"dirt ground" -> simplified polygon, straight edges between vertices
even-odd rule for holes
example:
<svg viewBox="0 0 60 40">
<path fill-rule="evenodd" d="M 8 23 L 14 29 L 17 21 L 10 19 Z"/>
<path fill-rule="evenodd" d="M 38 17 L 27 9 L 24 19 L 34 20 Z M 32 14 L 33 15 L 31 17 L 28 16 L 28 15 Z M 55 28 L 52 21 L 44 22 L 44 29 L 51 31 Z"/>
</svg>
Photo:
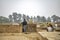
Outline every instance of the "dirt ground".
<svg viewBox="0 0 60 40">
<path fill-rule="evenodd" d="M 27 33 L 29 34 L 21 33 L 0 33 L 0 40 L 40 40 L 40 38 L 38 34 L 36 33 Z"/>
<path fill-rule="evenodd" d="M 38 32 L 35 32 L 31 33 L 26 33 L 28 34 L 24 33 L 0 33 L 0 40 L 56 40 L 54 39 L 59 40 L 60 40 L 60 32 L 44 32 L 36 33 Z"/>
</svg>

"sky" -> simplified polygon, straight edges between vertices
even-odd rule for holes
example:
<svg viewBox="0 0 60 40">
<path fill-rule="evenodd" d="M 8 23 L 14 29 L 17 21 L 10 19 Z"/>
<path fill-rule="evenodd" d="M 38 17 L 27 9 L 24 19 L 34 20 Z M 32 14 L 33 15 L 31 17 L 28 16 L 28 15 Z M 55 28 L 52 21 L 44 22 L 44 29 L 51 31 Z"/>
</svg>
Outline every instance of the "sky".
<svg viewBox="0 0 60 40">
<path fill-rule="evenodd" d="M 0 0 L 0 16 L 2 16 L 9 17 L 7 16 L 12 15 L 13 12 L 17 12 L 19 15 L 19 13 L 31 16 L 38 16 L 36 15 L 48 17 L 54 15 L 60 16 L 60 0 Z"/>
</svg>

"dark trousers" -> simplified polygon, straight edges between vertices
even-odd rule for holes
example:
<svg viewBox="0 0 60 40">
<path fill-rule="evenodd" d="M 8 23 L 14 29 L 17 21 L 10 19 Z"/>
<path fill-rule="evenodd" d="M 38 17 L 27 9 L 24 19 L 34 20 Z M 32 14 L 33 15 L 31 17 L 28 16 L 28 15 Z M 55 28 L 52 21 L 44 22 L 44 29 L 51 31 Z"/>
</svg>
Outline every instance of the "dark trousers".
<svg viewBox="0 0 60 40">
<path fill-rule="evenodd" d="M 28 25 L 24 25 L 22 30 L 24 31 L 22 32 L 26 32 L 27 26 Z"/>
</svg>

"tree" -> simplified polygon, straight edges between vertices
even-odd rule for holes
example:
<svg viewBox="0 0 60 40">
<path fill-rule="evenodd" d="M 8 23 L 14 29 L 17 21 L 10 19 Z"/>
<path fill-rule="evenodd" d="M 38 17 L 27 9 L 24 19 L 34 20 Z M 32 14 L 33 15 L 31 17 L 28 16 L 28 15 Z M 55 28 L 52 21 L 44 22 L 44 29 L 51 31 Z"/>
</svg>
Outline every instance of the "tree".
<svg viewBox="0 0 60 40">
<path fill-rule="evenodd" d="M 13 16 L 14 22 L 17 22 L 17 13 L 15 12 L 13 12 Z"/>
<path fill-rule="evenodd" d="M 34 20 L 32 21 L 37 22 L 37 18 L 34 16 Z"/>
<path fill-rule="evenodd" d="M 9 19 L 5 17 L 1 16 L 0 17 L 0 23 L 8 23 L 9 21 Z"/>
<path fill-rule="evenodd" d="M 27 17 L 27 21 L 29 21 L 30 17 L 28 15 Z"/>
<path fill-rule="evenodd" d="M 46 18 L 44 16 L 42 17 L 41 18 L 41 22 L 46 22 Z"/>
<path fill-rule="evenodd" d="M 49 16 L 47 19 L 47 22 L 51 22 L 51 18 Z"/>
<path fill-rule="evenodd" d="M 21 14 L 17 14 L 17 20 L 19 24 L 21 21 Z"/>
<path fill-rule="evenodd" d="M 13 22 L 13 20 L 12 15 L 9 15 L 9 21 L 12 22 Z"/>
<path fill-rule="evenodd" d="M 58 16 L 54 15 L 51 16 L 51 17 L 53 21 L 53 22 L 57 22 L 59 18 Z"/>
<path fill-rule="evenodd" d="M 29 21 L 30 24 L 34 23 L 33 22 L 33 18 L 32 15 Z"/>
<path fill-rule="evenodd" d="M 27 19 L 25 14 L 23 14 L 23 19 Z"/>
<path fill-rule="evenodd" d="M 37 22 L 38 22 L 42 21 L 40 20 L 40 16 L 37 16 Z"/>
</svg>

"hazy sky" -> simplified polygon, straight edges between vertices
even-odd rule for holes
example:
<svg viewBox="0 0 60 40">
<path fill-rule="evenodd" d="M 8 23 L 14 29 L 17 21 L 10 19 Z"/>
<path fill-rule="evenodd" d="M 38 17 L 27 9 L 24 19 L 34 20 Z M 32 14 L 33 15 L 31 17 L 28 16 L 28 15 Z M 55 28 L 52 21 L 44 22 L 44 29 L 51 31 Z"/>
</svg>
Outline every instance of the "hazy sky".
<svg viewBox="0 0 60 40">
<path fill-rule="evenodd" d="M 0 0 L 0 16 L 4 16 L 8 17 L 8 15 L 13 13 L 14 12 L 15 12 L 27 15 L 33 16 L 37 16 L 38 15 L 47 17 L 53 15 L 54 14 L 60 16 L 60 0 Z"/>
</svg>

